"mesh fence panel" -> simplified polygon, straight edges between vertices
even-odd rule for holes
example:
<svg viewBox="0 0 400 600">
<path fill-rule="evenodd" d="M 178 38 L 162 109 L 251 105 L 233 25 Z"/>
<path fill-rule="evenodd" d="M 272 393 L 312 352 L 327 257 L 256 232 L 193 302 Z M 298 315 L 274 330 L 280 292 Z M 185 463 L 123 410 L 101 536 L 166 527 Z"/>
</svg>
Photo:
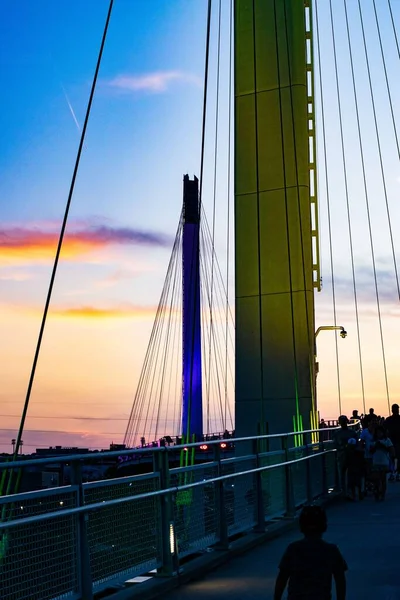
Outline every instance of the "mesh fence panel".
<svg viewBox="0 0 400 600">
<path fill-rule="evenodd" d="M 0 600 L 52 600 L 56 598 L 78 598 L 80 556 L 77 535 L 77 516 L 62 516 L 31 524 L 23 523 L 24 519 L 46 513 L 64 511 L 77 505 L 77 493 L 74 486 L 16 495 L 0 501 L 3 521 L 19 521 L 0 533 Z M 160 497 L 149 497 L 107 507 L 107 501 L 119 498 L 129 498 L 161 489 L 158 473 L 146 475 L 128 477 L 83 485 L 85 504 L 104 503 L 104 507 L 89 513 L 87 527 L 93 585 L 96 592 L 112 580 L 143 573 L 161 566 L 161 530 Z M 256 523 L 256 474 L 245 473 L 237 477 L 231 477 L 219 484 L 210 483 L 174 494 L 173 516 L 179 553 L 181 557 L 202 550 L 218 541 L 220 516 L 220 506 L 218 489 L 222 489 L 224 510 L 230 536 L 251 529 Z M 307 501 L 307 468 L 311 475 L 311 491 L 314 498 L 323 492 L 323 461 L 317 447 L 308 449 L 311 459 L 290 465 L 292 477 L 295 505 L 299 506 Z M 264 471 L 261 476 L 264 509 L 267 520 L 286 513 L 286 484 L 285 467 Z M 170 469 L 171 487 L 205 481 L 218 476 L 218 465 L 214 462 L 181 469 Z M 257 468 L 256 456 L 240 456 L 233 459 L 221 460 L 220 475 L 231 475 Z M 336 454 L 328 451 L 324 455 L 327 488 L 335 487 Z M 259 467 L 283 463 L 286 457 L 282 450 L 259 455 Z M 288 455 L 289 460 L 301 459 L 308 452 L 303 448 L 290 448 Z M 326 441 L 326 450 L 333 445 Z"/>
<path fill-rule="evenodd" d="M 1 504 L 2 514 L 2 521 L 17 520 L 19 524 L 13 527 L 5 529 L 0 534 L 0 599 L 5 600 L 45 600 L 57 598 L 76 598 L 78 590 L 76 520 L 75 516 L 64 516 L 28 524 L 21 523 L 26 518 L 50 512 L 60 512 L 76 506 L 76 492 L 61 489 L 55 493 L 35 492 L 13 496 L 11 502 Z"/>
<path fill-rule="evenodd" d="M 293 489 L 295 506 L 298 506 L 307 502 L 307 469 L 306 460 L 290 465 L 293 484 Z M 296 448 L 294 449 L 290 449 L 289 454 L 289 460 L 298 460 L 306 455 L 305 448 Z"/>
<path fill-rule="evenodd" d="M 217 539 L 219 512 L 218 512 L 216 488 L 214 483 L 210 483 L 187 490 L 183 490 L 174 495 L 174 514 L 175 534 L 180 558 L 193 553 L 215 543 Z M 217 466 L 213 464 L 205 464 L 200 467 L 189 467 L 179 471 L 172 470 L 170 474 L 170 483 L 173 487 L 207 480 L 217 476 Z"/>
<path fill-rule="evenodd" d="M 285 467 L 264 471 L 261 476 L 263 495 L 264 512 L 268 520 L 281 515 L 286 511 L 286 484 Z M 259 461 L 260 466 L 268 466 L 282 463 L 285 459 L 285 454 L 282 450 L 272 454 L 260 456 Z"/>
<path fill-rule="evenodd" d="M 336 468 L 337 470 L 336 453 L 334 452 L 326 452 L 325 458 L 326 462 L 326 473 L 327 485 L 328 489 L 334 489 L 336 485 Z"/>
<path fill-rule="evenodd" d="M 313 498 L 316 498 L 320 496 L 324 493 L 324 477 L 323 470 L 324 466 L 323 457 L 320 452 L 319 448 L 315 448 L 309 453 L 313 456 L 310 459 L 310 463 L 309 470 L 310 468 L 311 486 L 311 493 Z"/>
<path fill-rule="evenodd" d="M 251 529 L 256 523 L 256 490 L 254 474 L 246 474 L 234 478 L 225 480 L 224 485 L 224 505 L 228 528 L 228 535 L 230 535 Z M 227 461 L 222 464 L 222 475 L 249 470 L 256 468 L 256 457 L 252 458 L 245 458 L 230 462 Z"/>
<path fill-rule="evenodd" d="M 160 498 L 152 497 L 131 501 L 114 506 L 106 507 L 89 513 L 87 528 L 89 545 L 92 577 L 95 588 L 115 577 L 124 575 L 129 576 L 135 574 L 142 573 L 160 566 L 160 554 L 159 543 L 161 539 L 160 516 Z M 112 499 L 129 497 L 158 490 L 159 486 L 159 479 L 157 474 L 147 478 L 126 478 L 102 485 L 84 484 L 84 498 L 85 504 L 105 502 Z"/>
</svg>

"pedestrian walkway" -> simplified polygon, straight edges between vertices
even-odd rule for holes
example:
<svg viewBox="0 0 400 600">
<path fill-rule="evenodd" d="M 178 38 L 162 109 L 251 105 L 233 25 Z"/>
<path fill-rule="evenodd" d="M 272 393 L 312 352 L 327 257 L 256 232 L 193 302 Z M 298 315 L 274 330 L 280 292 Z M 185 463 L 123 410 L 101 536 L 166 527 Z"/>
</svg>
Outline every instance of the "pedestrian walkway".
<svg viewBox="0 0 400 600">
<path fill-rule="evenodd" d="M 332 505 L 327 511 L 329 524 L 324 539 L 338 545 L 349 566 L 347 577 L 348 589 L 347 600 L 400 600 L 400 580 L 399 567 L 400 545 L 400 483 L 390 483 L 385 502 L 377 502 L 371 497 L 357 503 L 340 502 Z M 273 598 L 274 583 L 280 558 L 287 544 L 300 537 L 299 531 L 294 530 L 250 551 L 246 554 L 233 559 L 228 563 L 200 580 L 188 584 L 164 596 L 165 600 L 268 600 Z"/>
</svg>

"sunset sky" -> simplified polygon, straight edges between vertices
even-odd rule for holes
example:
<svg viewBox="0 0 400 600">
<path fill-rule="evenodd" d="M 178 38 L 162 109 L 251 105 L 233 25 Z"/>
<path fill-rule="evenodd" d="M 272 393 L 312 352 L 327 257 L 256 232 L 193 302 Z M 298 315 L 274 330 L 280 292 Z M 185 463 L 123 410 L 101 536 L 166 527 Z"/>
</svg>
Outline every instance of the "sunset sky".
<svg viewBox="0 0 400 600">
<path fill-rule="evenodd" d="M 77 181 L 63 250 L 23 439 L 26 452 L 38 447 L 58 444 L 97 448 L 122 441 L 163 283 L 180 212 L 183 174 L 199 175 L 206 11 L 207 0 L 116 0 Z M 0 100 L 0 417 L 0 450 L 8 450 L 18 428 L 56 246 L 108 5 L 107 0 L 3 0 L 0 27 L 0 74 L 3 85 Z M 360 320 L 366 403 L 382 413 L 388 413 L 383 374 L 381 345 L 354 107 L 342 0 L 335 3 L 339 68 Z M 346 340 L 339 339 L 342 412 L 362 407 L 359 363 L 349 249 L 349 241 L 328 3 L 319 0 L 322 51 L 327 146 L 338 320 L 350 332 Z M 390 402 L 400 401 L 400 374 L 398 366 L 399 306 L 378 151 L 361 38 L 357 2 L 348 0 L 356 69 L 365 156 L 390 397 Z M 400 246 L 400 168 L 371 1 L 365 0 L 365 22 L 382 147 L 385 179 L 397 260 Z M 322 127 L 318 126 L 318 142 L 323 290 L 317 299 L 317 325 L 333 325 Z M 338 408 L 333 332 L 323 332 L 318 338 L 320 415 L 336 419 Z M 217 253 L 225 270 L 227 121 L 228 95 L 226 85 L 221 97 L 219 157 Z M 400 63 L 386 2 L 378 4 L 396 123 L 400 126 Z M 212 201 L 212 133 L 206 151 L 205 208 L 211 223 Z M 222 85 L 227 79 L 229 1 L 223 0 Z M 400 4 L 392 3 L 396 27 L 400 30 Z M 214 99 L 210 105 L 209 132 L 213 128 Z M 211 66 L 212 83 L 215 79 L 215 59 Z M 233 299 L 233 275 L 228 285 Z M 215 18 L 212 49 L 215 54 Z"/>
</svg>

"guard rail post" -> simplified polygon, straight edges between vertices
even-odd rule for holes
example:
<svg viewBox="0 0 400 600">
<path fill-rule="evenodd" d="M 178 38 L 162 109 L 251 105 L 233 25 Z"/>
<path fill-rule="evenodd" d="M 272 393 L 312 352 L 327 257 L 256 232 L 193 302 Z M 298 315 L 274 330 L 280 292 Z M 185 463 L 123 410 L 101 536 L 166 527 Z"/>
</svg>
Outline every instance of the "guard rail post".
<svg viewBox="0 0 400 600">
<path fill-rule="evenodd" d="M 307 458 L 305 461 L 306 473 L 306 485 L 307 503 L 311 503 L 313 499 L 311 477 L 311 459 Z M 311 434 L 306 433 L 304 434 L 305 450 L 305 456 L 308 457 L 312 455 L 313 450 L 312 439 Z"/>
<path fill-rule="evenodd" d="M 214 483 L 215 503 L 215 512 L 218 516 L 218 531 L 217 533 L 218 541 L 215 547 L 218 550 L 226 550 L 229 548 L 228 529 L 224 498 L 224 481 L 217 481 Z M 219 444 L 213 444 L 214 456 L 214 461 L 217 465 L 217 477 L 222 476 L 221 461 L 221 450 Z"/>
<path fill-rule="evenodd" d="M 256 533 L 261 533 L 265 532 L 265 517 L 263 487 L 262 482 L 263 472 L 258 470 L 255 474 L 255 509 L 256 525 L 254 529 Z M 259 445 L 259 440 L 256 438 L 253 442 L 253 453 L 256 459 L 256 468 L 260 468 L 262 465 L 260 464 Z"/>
<path fill-rule="evenodd" d="M 84 511 L 75 516 L 76 524 L 76 532 L 77 550 L 76 557 L 77 563 L 76 567 L 77 571 L 79 586 L 79 590 L 82 600 L 93 600 L 93 589 L 91 573 L 90 556 L 87 531 L 88 514 Z M 78 487 L 77 494 L 77 507 L 84 506 L 84 495 L 82 481 L 82 461 L 73 461 L 71 464 L 71 483 Z"/>
<path fill-rule="evenodd" d="M 342 491 L 344 494 L 345 490 L 341 490 L 341 485 L 342 485 L 340 469 L 338 460 L 337 456 L 337 452 L 338 451 L 334 452 L 334 459 L 335 479 L 335 491 L 338 492 Z"/>
<path fill-rule="evenodd" d="M 171 577 L 174 573 L 174 556 L 176 562 L 176 550 L 174 517 L 173 513 L 172 490 L 158 496 L 160 505 L 160 510 L 161 546 L 160 550 L 162 566 L 157 570 L 157 575 L 163 577 Z M 154 472 L 158 473 L 160 478 L 160 488 L 166 490 L 170 489 L 169 461 L 168 452 L 166 446 L 161 450 L 153 453 L 153 464 Z"/>
<path fill-rule="evenodd" d="M 291 518 L 295 517 L 295 501 L 293 483 L 293 478 L 292 474 L 291 465 L 287 464 L 284 466 L 285 470 L 285 480 L 286 502 L 286 517 Z M 289 451 L 289 436 L 285 434 L 281 439 L 282 450 L 284 451 L 284 462 L 286 463 L 290 460 Z"/>
<path fill-rule="evenodd" d="M 328 491 L 327 476 L 327 469 L 326 456 L 325 447 L 320 435 L 319 446 L 319 451 L 321 455 L 321 459 L 322 479 L 322 493 L 324 496 L 327 495 Z"/>
</svg>

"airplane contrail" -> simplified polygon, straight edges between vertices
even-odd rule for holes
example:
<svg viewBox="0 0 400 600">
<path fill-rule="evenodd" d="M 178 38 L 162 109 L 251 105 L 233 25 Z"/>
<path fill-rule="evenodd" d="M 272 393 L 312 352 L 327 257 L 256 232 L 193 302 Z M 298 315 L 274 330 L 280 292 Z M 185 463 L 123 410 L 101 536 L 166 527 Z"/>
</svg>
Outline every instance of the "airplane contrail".
<svg viewBox="0 0 400 600">
<path fill-rule="evenodd" d="M 82 131 L 80 125 L 77 119 L 74 111 L 72 106 L 65 89 L 62 83 L 60 81 L 60 84 L 62 89 L 71 114 L 74 121 L 79 132 L 80 134 Z"/>
</svg>

